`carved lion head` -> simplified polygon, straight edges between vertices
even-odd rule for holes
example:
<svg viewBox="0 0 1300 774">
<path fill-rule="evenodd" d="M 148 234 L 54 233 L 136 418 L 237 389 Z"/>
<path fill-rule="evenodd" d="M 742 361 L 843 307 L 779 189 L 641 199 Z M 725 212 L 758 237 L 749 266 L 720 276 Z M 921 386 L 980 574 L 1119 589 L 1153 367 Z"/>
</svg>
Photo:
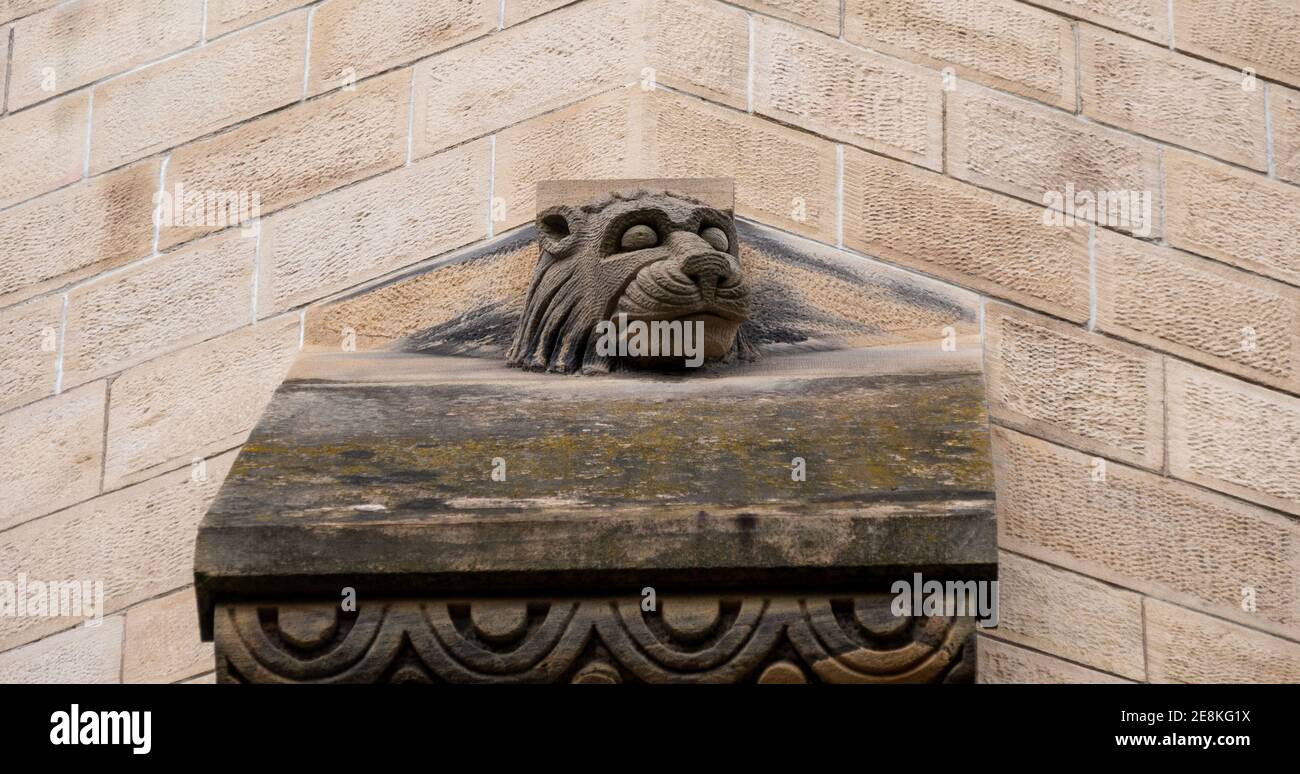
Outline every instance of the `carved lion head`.
<svg viewBox="0 0 1300 774">
<path fill-rule="evenodd" d="M 742 277 L 735 226 L 730 214 L 683 195 L 659 190 L 620 192 L 580 207 L 561 205 L 540 211 L 536 221 L 540 252 L 519 325 L 506 359 L 510 364 L 532 369 L 568 373 L 580 369 L 585 373 L 607 371 L 616 366 L 671 366 L 681 359 L 617 357 L 600 353 L 596 338 L 599 322 L 617 319 L 622 321 L 703 323 L 703 357 L 727 360 L 746 348 L 738 329 L 747 316 L 748 291 Z"/>
</svg>

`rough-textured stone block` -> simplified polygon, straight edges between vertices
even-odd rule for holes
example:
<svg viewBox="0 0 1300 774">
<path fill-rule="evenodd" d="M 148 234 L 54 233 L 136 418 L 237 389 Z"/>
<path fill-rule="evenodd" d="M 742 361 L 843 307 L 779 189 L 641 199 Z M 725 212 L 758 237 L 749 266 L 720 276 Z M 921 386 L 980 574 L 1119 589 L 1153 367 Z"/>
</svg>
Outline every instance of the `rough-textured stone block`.
<svg viewBox="0 0 1300 774">
<path fill-rule="evenodd" d="M 125 683 L 172 683 L 200 674 L 213 668 L 213 645 L 200 641 L 194 590 L 189 588 L 132 607 L 126 614 L 121 680 Z"/>
<path fill-rule="evenodd" d="M 1300 6 L 1291 0 L 1172 0 L 1176 47 L 1180 49 L 1239 68 L 1252 67 L 1260 74 L 1300 86 L 1300 49 L 1296 45 L 1300 38 Z"/>
<path fill-rule="evenodd" d="M 757 17 L 753 20 L 755 37 L 753 87 L 754 110 L 784 122 L 794 124 L 829 137 L 935 169 L 942 165 L 942 93 L 939 75 L 906 62 L 870 53 L 781 22 Z"/>
<path fill-rule="evenodd" d="M 625 179 L 637 177 L 643 149 L 631 146 L 642 137 L 638 129 L 646 105 L 639 88 L 632 86 L 606 93 L 506 129 L 496 136 L 493 205 L 494 229 L 499 232 L 533 220 L 536 213 L 535 191 L 538 181 L 554 179 Z"/>
<path fill-rule="evenodd" d="M 300 98 L 307 15 L 305 10 L 222 39 L 207 46 L 97 86 L 93 104 L 90 167 L 92 174 L 160 151 Z"/>
<path fill-rule="evenodd" d="M 646 132 L 650 148 L 650 164 L 646 173 L 664 177 L 730 177 L 735 178 L 737 214 L 830 243 L 836 240 L 836 156 L 834 146 L 829 142 L 747 115 L 667 92 L 657 92 L 650 98 Z"/>
<path fill-rule="evenodd" d="M 1097 273 L 1097 324 L 1103 331 L 1249 378 L 1300 393 L 1300 290 L 1207 260 L 1118 235 L 1098 231 L 1095 244 Z"/>
<path fill-rule="evenodd" d="M 844 245 L 854 249 L 1075 321 L 1087 320 L 1089 304 L 1087 228 L 1044 225 L 1042 207 L 1009 199 L 914 167 L 846 148 L 844 154 Z"/>
<path fill-rule="evenodd" d="M 468 144 L 318 199 L 265 220 L 262 225 L 258 312 L 261 317 L 297 305 L 486 236 L 487 227 L 490 155 L 487 140 Z"/>
<path fill-rule="evenodd" d="M 813 28 L 838 37 L 840 26 L 840 0 L 736 0 L 735 4 L 804 26 Z"/>
<path fill-rule="evenodd" d="M 1114 212 L 1118 217 L 1108 217 L 1105 205 L 1097 210 L 1097 222 L 1146 236 L 1159 237 L 1160 193 L 1159 161 L 1156 144 L 1034 104 L 966 83 L 948 95 L 947 165 L 950 175 L 1046 205 L 1048 192 L 1059 194 L 1063 203 L 1066 193 L 1090 192 L 1095 198 L 1099 192 L 1122 194 L 1131 202 L 1133 191 L 1146 206 Z M 1082 216 L 1075 201 L 1068 210 Z"/>
<path fill-rule="evenodd" d="M 90 497 L 99 491 L 104 425 L 105 382 L 98 382 L 29 405 L 0 416 L 0 458 L 6 461 L 0 469 L 0 528 L 62 508 Z"/>
<path fill-rule="evenodd" d="M 130 269 L 78 287 L 68 294 L 64 354 L 64 386 L 78 384 L 128 367 L 160 353 L 196 343 L 247 324 L 252 318 L 252 279 L 256 256 L 256 238 L 235 232 L 213 237 Z"/>
<path fill-rule="evenodd" d="M 0 566 L 25 574 L 29 580 L 102 583 L 104 613 L 109 614 L 193 582 L 193 545 L 199 523 L 236 456 L 233 451 L 109 494 L 0 533 Z M 0 649 L 85 621 L 79 616 L 41 617 L 25 616 L 20 618 L 0 617 Z"/>
<path fill-rule="evenodd" d="M 844 0 L 844 38 L 850 42 L 917 61 L 936 70 L 951 66 L 958 78 L 967 78 L 1071 110 L 1075 108 L 1074 35 L 1068 19 L 1010 0 Z"/>
<path fill-rule="evenodd" d="M 468 248 L 461 254 L 466 260 L 438 261 L 438 268 L 415 273 L 412 277 L 378 285 L 344 299 L 336 299 L 308 307 L 304 316 L 304 347 L 323 346 L 342 353 L 345 344 L 354 345 L 357 351 L 377 349 L 424 329 L 464 319 L 486 299 L 514 299 L 514 303 L 523 303 L 539 253 L 536 242 L 518 234 Z M 484 263 L 489 261 L 494 268 L 485 271 Z"/>
<path fill-rule="evenodd" d="M 120 682 L 123 627 L 123 616 L 105 618 L 99 625 L 92 627 L 80 626 L 25 646 L 0 654 L 0 684 L 103 684 Z"/>
<path fill-rule="evenodd" d="M 1141 596 L 1109 586 L 1086 577 L 1005 552 L 999 552 L 999 622 L 996 629 L 988 630 L 990 635 L 1051 653 L 1132 679 L 1141 680 L 1145 677 Z"/>
<path fill-rule="evenodd" d="M 204 684 L 209 685 L 216 684 L 216 673 L 213 671 L 197 677 L 183 681 L 183 684 Z"/>
<path fill-rule="evenodd" d="M 57 4 L 60 0 L 0 0 L 0 24 L 25 16 L 32 14 Z"/>
<path fill-rule="evenodd" d="M 641 78 L 638 65 L 635 74 L 628 57 L 643 30 L 635 29 L 631 3 L 626 0 L 604 0 L 579 4 L 434 57 L 417 65 L 414 84 L 415 92 L 414 156 L 418 157 L 487 133 L 564 105 L 613 86 Z"/>
<path fill-rule="evenodd" d="M 15 161 L 6 165 L 5 175 L 0 176 L 0 207 L 6 207 L 76 181 L 81 177 L 83 169 L 85 136 L 89 105 L 89 90 L 58 99 L 0 120 L 0 157 Z M 0 42 L 0 55 L 4 54 L 4 44 Z"/>
<path fill-rule="evenodd" d="M 1161 359 L 1158 354 L 1096 335 L 1071 325 L 997 304 L 988 304 L 985 313 L 986 374 L 991 415 L 998 421 L 1017 429 L 1148 468 L 1158 469 L 1163 462 L 1163 393 Z"/>
<path fill-rule="evenodd" d="M 1296 249 L 1296 235 L 1300 233 L 1300 188 L 1272 180 L 1186 153 L 1166 151 L 1164 155 L 1166 203 L 1166 234 L 1170 244 L 1294 284 L 1300 284 L 1300 256 Z"/>
<path fill-rule="evenodd" d="M 0 61 L 0 78 L 4 78 L 6 83 L 8 78 L 9 70 L 9 53 L 10 31 L 8 28 L 0 29 L 0 56 L 4 57 Z M 7 111 L 7 93 L 0 102 L 3 106 L 0 109 Z"/>
<path fill-rule="evenodd" d="M 286 371 L 298 347 L 300 333 L 297 315 L 286 315 L 196 346 L 157 358 L 127 371 L 113 382 L 110 401 L 105 476 L 106 489 L 145 478 L 154 471 L 191 463 L 195 459 L 240 444 Z"/>
<path fill-rule="evenodd" d="M 747 106 L 749 51 L 749 16 L 743 11 L 716 3 L 690 0 L 657 0 L 645 5 L 647 38 L 649 45 L 646 64 L 653 69 L 653 77 L 656 82 L 743 109 Z"/>
<path fill-rule="evenodd" d="M 1269 85 L 1271 104 L 1274 167 L 1277 177 L 1300 184 L 1300 92 Z"/>
<path fill-rule="evenodd" d="M 347 85 L 374 73 L 433 54 L 485 34 L 497 27 L 499 12 L 498 0 L 389 0 L 380 4 L 362 0 L 329 0 L 316 8 L 313 15 L 308 90 L 312 93 Z"/>
<path fill-rule="evenodd" d="M 503 0 L 503 26 L 509 26 L 553 10 L 572 2 L 572 0 Z"/>
<path fill-rule="evenodd" d="M 9 96 L 10 109 L 17 109 L 161 57 L 199 42 L 202 23 L 202 6 L 198 3 L 169 0 L 77 0 L 25 18 L 14 25 L 14 46 Z"/>
<path fill-rule="evenodd" d="M 159 163 L 145 162 L 112 173 L 87 180 L 0 212 L 0 280 L 0 303 L 11 303 L 57 285 L 149 255 L 152 248 L 153 228 L 152 216 L 153 196 L 158 184 Z"/>
<path fill-rule="evenodd" d="M 1300 643 L 1268 635 L 1152 599 L 1146 599 L 1149 677 L 1152 682 L 1213 683 L 1300 683 Z"/>
<path fill-rule="evenodd" d="M 281 13 L 309 4 L 313 0 L 207 0 L 206 36 L 209 40 Z"/>
<path fill-rule="evenodd" d="M 1280 629 L 1300 622 L 1297 582 L 1300 577 L 1300 528 L 1283 516 L 1167 478 L 1094 457 L 1000 428 L 993 428 L 993 442 L 1000 545 L 1111 582 L 1227 616 Z M 1241 607 L 1245 588 L 1253 589 L 1258 613 L 1245 613 Z"/>
<path fill-rule="evenodd" d="M 1169 35 L 1167 0 L 1034 0 L 1034 4 L 1049 8 L 1106 27 L 1159 43 L 1168 43 Z"/>
<path fill-rule="evenodd" d="M 212 199 L 227 192 L 244 195 L 250 202 L 256 193 L 258 210 L 253 216 L 264 215 L 332 189 L 401 165 L 406 155 L 409 105 L 410 71 L 406 70 L 360 82 L 354 91 L 339 91 L 247 124 L 205 141 L 186 145 L 173 153 L 166 169 L 163 190 L 172 196 L 177 209 L 176 186 Z M 192 225 L 186 218 L 176 217 L 161 230 L 160 247 L 169 246 L 224 227 L 231 219 L 209 218 L 204 224 Z"/>
<path fill-rule="evenodd" d="M 1121 678 L 1085 667 L 1051 656 L 1004 642 L 985 635 L 979 637 L 977 648 L 977 680 L 983 684 L 1097 684 L 1130 682 Z"/>
<path fill-rule="evenodd" d="M 56 381 L 59 336 L 61 321 L 62 297 L 50 295 L 0 310 L 0 363 L 5 364 L 0 370 L 0 413 L 10 409 L 52 394 Z"/>
<path fill-rule="evenodd" d="M 1080 96 L 1083 114 L 1096 120 L 1261 170 L 1266 168 L 1266 138 L 1263 85 L 1249 91 L 1243 88 L 1241 73 L 1219 65 L 1196 60 L 1165 48 L 1080 24 Z"/>
<path fill-rule="evenodd" d="M 1253 385 L 1227 376 L 1170 360 L 1168 364 L 1168 418 L 1169 470 L 1172 475 L 1300 516 L 1300 398 Z"/>
</svg>

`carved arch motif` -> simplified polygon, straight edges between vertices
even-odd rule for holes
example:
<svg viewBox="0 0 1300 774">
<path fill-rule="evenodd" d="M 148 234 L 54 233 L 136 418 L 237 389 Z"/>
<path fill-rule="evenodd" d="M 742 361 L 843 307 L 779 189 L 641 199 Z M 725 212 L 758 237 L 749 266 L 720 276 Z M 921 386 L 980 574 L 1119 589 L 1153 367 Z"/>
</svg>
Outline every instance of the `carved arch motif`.
<svg viewBox="0 0 1300 774">
<path fill-rule="evenodd" d="M 889 595 L 866 594 L 855 596 L 699 596 L 661 599 L 658 611 L 643 612 L 639 599 L 469 600 L 395 600 L 370 603 L 354 614 L 342 614 L 331 604 L 224 604 L 216 610 L 215 636 L 219 682 L 276 682 L 621 683 L 831 682 L 836 683 L 967 682 L 973 677 L 975 629 L 971 618 L 926 617 L 898 618 L 889 613 Z"/>
</svg>

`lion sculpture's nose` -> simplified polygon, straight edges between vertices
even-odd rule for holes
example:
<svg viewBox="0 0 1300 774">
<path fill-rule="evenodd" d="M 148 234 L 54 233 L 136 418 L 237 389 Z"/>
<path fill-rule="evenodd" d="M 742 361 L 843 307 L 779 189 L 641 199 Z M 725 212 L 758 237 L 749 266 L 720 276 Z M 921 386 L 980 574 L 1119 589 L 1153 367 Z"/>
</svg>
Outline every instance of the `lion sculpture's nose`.
<svg viewBox="0 0 1300 774">
<path fill-rule="evenodd" d="M 682 272 L 700 286 L 707 285 L 716 286 L 729 284 L 737 276 L 739 267 L 732 264 L 736 263 L 731 256 L 716 252 L 690 254 L 681 264 Z"/>
</svg>

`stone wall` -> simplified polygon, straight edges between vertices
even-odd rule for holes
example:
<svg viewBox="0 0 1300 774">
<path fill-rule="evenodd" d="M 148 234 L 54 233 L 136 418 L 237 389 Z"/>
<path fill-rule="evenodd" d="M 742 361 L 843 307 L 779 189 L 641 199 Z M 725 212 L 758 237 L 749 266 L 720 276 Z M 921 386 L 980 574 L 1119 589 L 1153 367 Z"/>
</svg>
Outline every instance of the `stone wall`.
<svg viewBox="0 0 1300 774">
<path fill-rule="evenodd" d="M 581 0 L 71 0 L 0 0 L 0 155 L 0 579 L 102 580 L 107 617 L 91 629 L 72 618 L 0 617 L 0 680 L 210 681 L 211 645 L 200 644 L 190 581 L 194 530 L 245 436 L 300 345 L 304 309 L 378 279 L 500 235 L 532 219 L 534 182 L 546 178 L 734 176 L 739 215 L 980 293 L 998 480 L 1003 625 L 981 641 L 983 681 L 1300 681 L 1300 46 L 1300 8 L 1286 0 Z M 1131 191 L 1150 204 L 1150 219 L 1044 223 L 1049 193 Z M 214 211 L 223 203 L 256 217 L 235 226 Z"/>
</svg>

